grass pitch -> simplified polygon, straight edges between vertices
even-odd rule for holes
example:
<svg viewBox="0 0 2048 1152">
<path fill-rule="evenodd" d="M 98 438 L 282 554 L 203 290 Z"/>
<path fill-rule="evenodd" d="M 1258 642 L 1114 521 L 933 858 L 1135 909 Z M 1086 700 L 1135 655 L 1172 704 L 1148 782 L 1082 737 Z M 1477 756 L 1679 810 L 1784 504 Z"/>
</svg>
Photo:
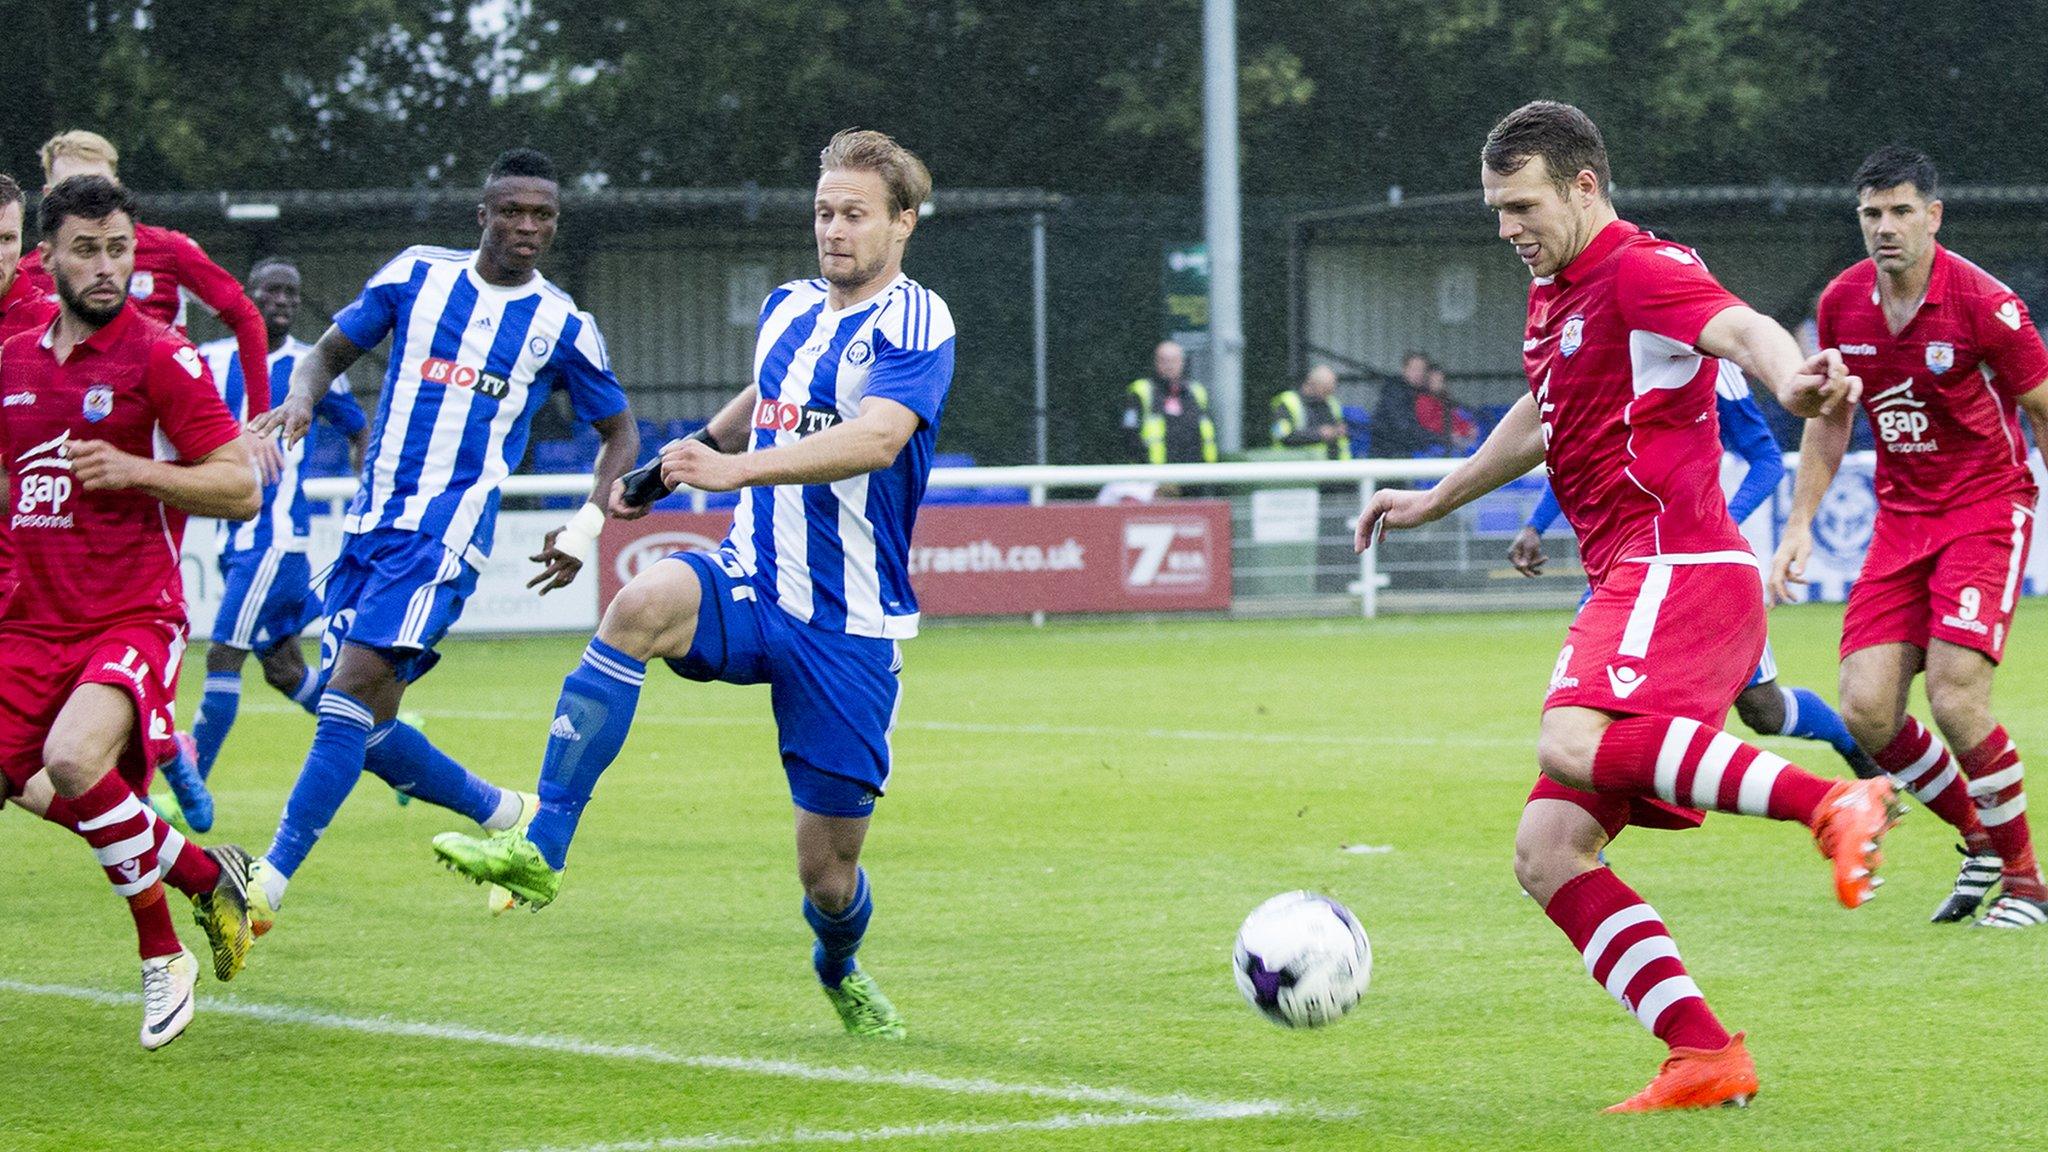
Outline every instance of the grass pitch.
<svg viewBox="0 0 2048 1152">
<path fill-rule="evenodd" d="M 1954 874 L 1949 835 L 1922 811 L 1895 833 L 1881 899 L 1854 914 L 1833 905 L 1827 870 L 1800 828 L 1719 816 L 1697 833 L 1628 832 L 1609 857 L 1670 923 L 1691 969 L 1730 1028 L 1748 1029 L 1765 1090 L 1749 1111 L 1622 1118 L 1599 1114 L 1651 1076 L 1662 1049 L 1586 977 L 1577 954 L 1514 884 L 1508 846 L 1533 769 L 1535 715 L 1566 621 L 1558 614 L 1355 621 L 935 628 L 910 645 L 894 782 L 868 842 L 878 910 L 862 959 L 908 1017 L 907 1043 L 852 1042 L 813 984 L 766 693 L 650 676 L 636 730 L 584 818 L 562 898 L 543 913 L 486 917 L 482 892 L 434 866 L 427 839 L 464 821 L 364 781 L 294 884 L 279 923 L 233 986 L 202 982 L 199 1015 L 184 1038 L 153 1057 L 136 1046 L 132 931 L 80 844 L 16 811 L 0 819 L 0 1039 L 0 1147 L 13 1150 L 208 1149 L 606 1150 L 872 1144 L 897 1149 L 1976 1149 L 2036 1146 L 2048 1124 L 2037 1071 L 2047 1060 L 2048 933 L 2001 934 L 1925 923 Z M 1262 898 L 1296 886 L 1328 891 L 1358 911 L 1375 945 L 1374 985 L 1351 1019 L 1314 1034 L 1275 1029 L 1240 1002 L 1227 968 L 1235 925 Z M 531 787 L 558 685 L 582 641 L 459 641 L 411 697 L 436 741 L 499 783 Z M 211 840 L 265 846 L 313 726 L 250 675 L 239 725 L 214 776 L 221 816 Z M 1998 710 L 2024 748 L 2048 757 L 2042 629 L 2022 626 L 2000 678 Z M 1773 617 L 1784 680 L 1832 693 L 1838 611 L 1812 606 Z M 1772 748 L 1836 775 L 1844 771 L 1824 746 L 1771 739 Z M 191 659 L 184 708 L 195 706 L 203 661 Z"/>
</svg>

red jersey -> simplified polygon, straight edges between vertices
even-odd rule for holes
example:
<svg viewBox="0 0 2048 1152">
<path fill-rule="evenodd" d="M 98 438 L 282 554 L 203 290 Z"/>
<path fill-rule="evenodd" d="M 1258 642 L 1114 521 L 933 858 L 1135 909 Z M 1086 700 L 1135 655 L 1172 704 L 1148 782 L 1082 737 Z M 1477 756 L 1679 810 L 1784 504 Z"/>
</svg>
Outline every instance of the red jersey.
<svg viewBox="0 0 2048 1152">
<path fill-rule="evenodd" d="M 132 620 L 171 620 L 184 627 L 185 611 L 179 560 L 185 514 L 140 491 L 87 491 L 71 476 L 70 440 L 102 440 L 134 456 L 197 460 L 235 439 L 241 431 L 214 388 L 202 358 L 187 340 L 125 306 L 112 321 L 74 348 L 65 364 L 58 364 L 51 343 L 55 327 L 17 335 L 0 346 L 0 444 L 9 474 L 6 581 L 0 588 L 0 628 L 50 635 L 78 635 Z"/>
<path fill-rule="evenodd" d="M 1970 504 L 2016 502 L 2032 508 L 2037 493 L 2020 430 L 2017 397 L 2048 381 L 2048 355 L 2022 301 L 2005 285 L 1969 261 L 1936 245 L 1925 300 L 1901 332 L 1891 333 L 1878 294 L 1874 261 L 1864 259 L 1837 276 L 1822 293 L 1816 315 L 1820 343 L 1840 350 L 1848 369 L 1863 379 L 1862 405 L 1870 420 L 1877 444 L 1876 493 L 1881 510 L 1911 515 L 1946 513 Z"/>
<path fill-rule="evenodd" d="M 1567 268 L 1532 283 L 1523 350 L 1525 371 L 1539 410 L 1553 491 L 1577 534 L 1590 581 L 1597 587 L 1618 562 L 1655 557 L 1678 562 L 1755 561 L 1749 546 L 1729 516 L 1719 480 L 1722 453 L 1715 400 L 1718 361 L 1699 352 L 1693 344 L 1715 314 L 1743 303 L 1712 278 L 1694 251 L 1655 237 L 1623 220 L 1605 227 Z"/>
<path fill-rule="evenodd" d="M 243 364 L 268 362 L 267 332 L 263 319 L 234 276 L 212 261 L 192 238 L 169 228 L 140 223 L 136 224 L 135 265 L 129 284 L 129 298 L 143 314 L 184 334 L 186 327 L 184 289 L 190 290 L 234 332 Z M 33 249 L 21 259 L 15 279 L 0 306 L 0 342 L 19 332 L 42 328 L 57 317 L 55 284 L 43 266 L 39 250 Z M 249 395 L 250 417 L 268 409 L 269 397 L 260 388 Z"/>
</svg>

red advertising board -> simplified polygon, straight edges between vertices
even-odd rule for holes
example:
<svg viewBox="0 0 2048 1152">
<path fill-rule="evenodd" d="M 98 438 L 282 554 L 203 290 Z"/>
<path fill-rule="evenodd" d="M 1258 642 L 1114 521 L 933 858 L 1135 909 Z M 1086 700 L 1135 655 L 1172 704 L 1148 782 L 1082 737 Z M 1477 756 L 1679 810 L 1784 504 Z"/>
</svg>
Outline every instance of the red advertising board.
<svg viewBox="0 0 2048 1152">
<path fill-rule="evenodd" d="M 910 554 L 911 577 L 923 612 L 938 616 L 1227 610 L 1231 597 L 1230 507 L 1223 501 L 1182 501 L 1149 504 L 935 505 L 920 510 Z M 637 521 L 609 524 L 600 539 L 600 600 L 604 605 L 640 569 L 677 550 L 715 547 L 730 525 L 730 513 L 656 513 Z"/>
</svg>

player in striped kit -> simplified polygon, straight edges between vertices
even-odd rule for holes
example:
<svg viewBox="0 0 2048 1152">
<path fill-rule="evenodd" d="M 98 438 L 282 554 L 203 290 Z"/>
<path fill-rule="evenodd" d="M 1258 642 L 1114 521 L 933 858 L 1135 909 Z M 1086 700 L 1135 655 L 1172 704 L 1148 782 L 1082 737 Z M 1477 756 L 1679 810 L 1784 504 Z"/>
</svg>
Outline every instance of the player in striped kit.
<svg viewBox="0 0 2048 1152">
<path fill-rule="evenodd" d="M 922 161 L 881 132 L 847 130 L 836 135 L 822 153 L 813 214 L 821 278 L 782 285 L 760 310 L 754 384 L 725 406 L 699 437 L 665 446 L 660 475 L 667 485 L 742 492 L 732 530 L 718 551 L 677 553 L 640 572 L 611 604 L 580 665 L 566 678 L 540 770 L 541 812 L 530 828 L 481 839 L 450 833 L 435 838 L 435 852 L 472 879 L 504 885 L 516 898 L 543 907 L 558 894 L 569 842 L 598 777 L 619 753 L 631 724 L 647 662 L 660 658 L 685 679 L 771 685 L 782 763 L 794 800 L 798 866 L 817 977 L 849 1034 L 900 1039 L 902 1018 L 854 959 L 872 910 L 869 882 L 858 862 L 872 811 L 891 773 L 890 734 L 900 696 L 900 640 L 916 634 L 919 610 L 908 578 L 908 547 L 954 365 L 954 328 L 945 303 L 899 270 L 931 181 Z M 628 507 L 623 485 L 613 498 L 615 512 Z"/>
<path fill-rule="evenodd" d="M 207 653 L 205 691 L 190 734 L 179 733 L 180 759 L 164 770 L 185 818 L 196 831 L 206 831 L 212 823 L 212 805 L 204 784 L 238 713 L 242 668 L 253 651 L 258 657 L 267 684 L 315 715 L 320 678 L 305 662 L 297 642 L 301 631 L 321 615 L 309 561 L 310 506 L 301 487 L 304 443 L 284 450 L 278 477 L 264 487 L 263 512 L 251 521 L 218 525 L 218 562 L 224 589 Z M 290 260 L 271 258 L 258 262 L 249 279 L 249 296 L 262 314 L 271 351 L 261 410 L 284 400 L 296 363 L 313 348 L 289 333 L 301 301 L 301 274 Z M 231 412 L 244 419 L 250 391 L 234 339 L 220 339 L 199 347 Z M 337 376 L 314 411 L 349 438 L 359 457 L 368 450 L 367 418 L 350 391 L 346 378 Z"/>
<path fill-rule="evenodd" d="M 492 164 L 477 212 L 483 235 L 475 251 L 414 246 L 384 266 L 296 366 L 288 398 L 251 429 L 300 440 L 333 381 L 365 351 L 391 338 L 389 363 L 357 494 L 344 521 L 345 542 L 325 588 L 321 692 L 315 738 L 270 847 L 252 872 L 251 917 L 266 931 L 290 880 L 365 768 L 403 791 L 463 814 L 492 830 L 522 826 L 534 816 L 535 799 L 479 780 L 396 716 L 405 690 L 439 660 L 435 647 L 458 617 L 492 545 L 501 483 L 523 457 L 531 419 L 557 386 L 602 438 L 594 470 L 597 493 L 607 492 L 638 454 L 637 429 L 593 318 L 536 270 L 557 229 L 559 190 L 552 161 L 532 149 L 512 149 Z M 548 534 L 537 557 L 545 567 L 531 582 L 542 594 L 571 582 L 592 555 L 605 512 L 587 502 L 565 526 Z"/>
<path fill-rule="evenodd" d="M 1832 865 L 1838 901 L 1854 909 L 1874 894 L 1879 842 L 1897 816 L 1890 780 L 1828 781 L 1719 729 L 1764 650 L 1766 612 L 1758 561 L 1730 517 L 1719 484 L 1720 451 L 1714 401 L 1719 358 L 1732 359 L 1798 416 L 1826 415 L 1857 400 L 1861 385 L 1831 352 L 1802 360 L 1792 335 L 1727 292 L 1689 249 L 1656 238 L 1615 216 L 1605 144 L 1590 118 L 1570 105 L 1538 100 L 1511 113 L 1492 129 L 1481 155 L 1485 201 L 1533 278 L 1522 351 L 1529 388 L 1477 453 L 1431 490 L 1376 492 L 1357 524 L 1361 551 L 1383 530 L 1424 525 L 1546 462 L 1560 503 L 1579 529 L 1593 596 L 1573 621 L 1545 698 L 1537 749 L 1541 775 L 1523 810 L 1514 848 L 1517 878 L 1581 954 L 1588 972 L 1670 1050 L 1655 1079 L 1614 1111 L 1644 1111 L 1746 1103 L 1759 1086 L 1742 1034 L 1729 1035 L 1705 1001 L 1657 912 L 1601 862 L 1601 850 L 1626 826 L 1693 828 L 1711 809 L 1803 824 Z"/>
</svg>

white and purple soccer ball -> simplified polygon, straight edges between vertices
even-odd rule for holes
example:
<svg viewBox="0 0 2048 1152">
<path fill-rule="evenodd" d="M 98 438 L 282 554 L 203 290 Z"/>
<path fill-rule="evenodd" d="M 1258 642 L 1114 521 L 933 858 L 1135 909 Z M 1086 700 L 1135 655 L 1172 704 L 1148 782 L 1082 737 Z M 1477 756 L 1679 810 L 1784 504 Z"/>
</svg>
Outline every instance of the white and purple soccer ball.
<svg viewBox="0 0 2048 1152">
<path fill-rule="evenodd" d="M 1339 1020 L 1357 1004 L 1370 983 L 1371 946 L 1357 918 L 1339 902 L 1309 891 L 1294 891 L 1273 897 L 1255 908 L 1241 926 L 1233 952 L 1236 983 L 1249 1004 L 1275 1023 L 1294 1028 L 1316 1028 Z"/>
</svg>

